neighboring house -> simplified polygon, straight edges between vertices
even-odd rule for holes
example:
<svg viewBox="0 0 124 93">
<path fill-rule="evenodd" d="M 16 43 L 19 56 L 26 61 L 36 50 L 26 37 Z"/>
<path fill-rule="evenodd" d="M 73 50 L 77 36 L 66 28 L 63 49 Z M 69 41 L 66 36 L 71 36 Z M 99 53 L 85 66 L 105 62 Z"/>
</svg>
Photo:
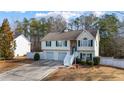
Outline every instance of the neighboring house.
<svg viewBox="0 0 124 93">
<path fill-rule="evenodd" d="M 75 59 L 71 59 L 73 54 L 77 54 L 78 58 L 81 58 L 83 60 L 89 59 L 92 60 L 94 56 L 99 56 L 99 42 L 100 38 L 99 35 L 99 31 L 95 31 L 91 30 L 88 31 L 86 30 L 82 31 L 73 31 L 63 32 L 59 33 L 61 32 L 56 32 L 48 33 L 42 40 L 42 50 L 44 55 L 44 59 L 46 59 L 61 60 L 65 62 L 68 59 L 73 60 Z"/>
<path fill-rule="evenodd" d="M 27 54 L 27 52 L 30 52 L 30 41 L 22 34 L 18 35 L 13 37 L 16 39 L 14 39 L 16 44 L 16 48 L 14 52 L 14 55 L 17 56 L 23 56 Z"/>
</svg>

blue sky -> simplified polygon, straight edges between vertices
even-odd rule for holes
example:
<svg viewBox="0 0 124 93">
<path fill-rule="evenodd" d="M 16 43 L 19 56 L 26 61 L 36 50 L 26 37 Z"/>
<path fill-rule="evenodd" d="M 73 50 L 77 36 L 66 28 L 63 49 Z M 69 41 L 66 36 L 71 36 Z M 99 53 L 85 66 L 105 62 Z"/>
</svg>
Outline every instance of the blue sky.
<svg viewBox="0 0 124 93">
<path fill-rule="evenodd" d="M 0 25 L 5 17 L 6 18 L 8 19 L 10 23 L 12 23 L 17 20 L 21 20 L 19 21 L 23 20 L 24 16 L 25 17 L 29 19 L 35 17 L 36 14 L 39 13 L 47 14 L 49 12 L 46 11 L 42 12 L 32 11 L 24 12 L 26 11 L 21 11 L 17 12 L 19 11 L 15 12 L 16 11 L 10 12 L 6 12 L 2 11 L 4 12 L 0 12 Z"/>
<path fill-rule="evenodd" d="M 28 18 L 28 19 L 32 18 L 36 17 L 35 18 L 47 16 L 51 15 L 54 16 L 58 14 L 62 15 L 67 21 L 70 17 L 71 18 L 78 17 L 79 16 L 83 14 L 84 15 L 86 15 L 92 12 L 88 12 L 84 11 L 86 12 L 82 11 L 83 12 L 79 11 L 81 12 L 75 11 L 77 12 L 72 11 L 74 12 L 70 11 L 65 11 L 67 12 L 63 11 L 58 12 L 56 11 L 26 11 L 28 12 L 24 11 L 4 11 L 2 12 L 1 10 L 0 15 L 0 25 L 5 17 L 6 18 L 9 20 L 10 24 L 13 24 L 14 22 L 14 21 L 18 20 L 22 21 L 24 17 Z M 118 17 L 118 18 L 123 19 L 124 18 L 124 14 L 121 14 L 117 12 L 103 12 L 97 11 L 99 12 L 95 11 L 91 13 L 95 14 L 96 16 L 100 16 L 106 13 L 111 14 L 111 13 L 115 13 Z"/>
</svg>

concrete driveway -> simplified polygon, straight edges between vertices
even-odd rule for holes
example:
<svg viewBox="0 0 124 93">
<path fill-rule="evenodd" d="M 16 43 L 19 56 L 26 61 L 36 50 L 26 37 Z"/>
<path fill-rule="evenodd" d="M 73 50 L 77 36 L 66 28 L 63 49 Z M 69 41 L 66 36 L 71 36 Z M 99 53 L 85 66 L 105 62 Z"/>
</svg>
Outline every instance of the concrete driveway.
<svg viewBox="0 0 124 93">
<path fill-rule="evenodd" d="M 1 74 L 0 75 L 0 80 L 3 81 L 37 81 L 41 80 L 49 74 L 58 69 L 58 67 L 62 66 L 62 63 L 57 61 L 52 61 L 42 60 L 39 62 L 35 62 L 31 64 L 27 64 L 16 68 L 5 72 Z"/>
</svg>

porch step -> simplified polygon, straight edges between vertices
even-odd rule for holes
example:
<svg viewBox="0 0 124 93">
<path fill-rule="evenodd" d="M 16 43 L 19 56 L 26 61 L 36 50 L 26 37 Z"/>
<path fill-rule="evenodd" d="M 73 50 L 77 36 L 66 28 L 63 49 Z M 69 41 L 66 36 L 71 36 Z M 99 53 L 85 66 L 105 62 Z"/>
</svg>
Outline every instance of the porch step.
<svg viewBox="0 0 124 93">
<path fill-rule="evenodd" d="M 67 54 L 64 59 L 64 65 L 67 66 L 71 66 L 73 64 L 74 58 L 74 53 L 73 55 Z"/>
</svg>

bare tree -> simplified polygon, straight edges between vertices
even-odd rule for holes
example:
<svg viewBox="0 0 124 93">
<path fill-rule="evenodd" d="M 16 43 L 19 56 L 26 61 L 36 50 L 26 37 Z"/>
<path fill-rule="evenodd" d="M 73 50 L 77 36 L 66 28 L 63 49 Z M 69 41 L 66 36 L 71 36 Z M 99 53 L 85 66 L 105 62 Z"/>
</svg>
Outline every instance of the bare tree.
<svg viewBox="0 0 124 93">
<path fill-rule="evenodd" d="M 52 16 L 48 18 L 48 30 L 50 30 L 52 32 L 63 32 L 63 31 L 66 27 L 66 20 L 60 15 L 56 15 L 58 16 L 52 17 Z"/>
</svg>

